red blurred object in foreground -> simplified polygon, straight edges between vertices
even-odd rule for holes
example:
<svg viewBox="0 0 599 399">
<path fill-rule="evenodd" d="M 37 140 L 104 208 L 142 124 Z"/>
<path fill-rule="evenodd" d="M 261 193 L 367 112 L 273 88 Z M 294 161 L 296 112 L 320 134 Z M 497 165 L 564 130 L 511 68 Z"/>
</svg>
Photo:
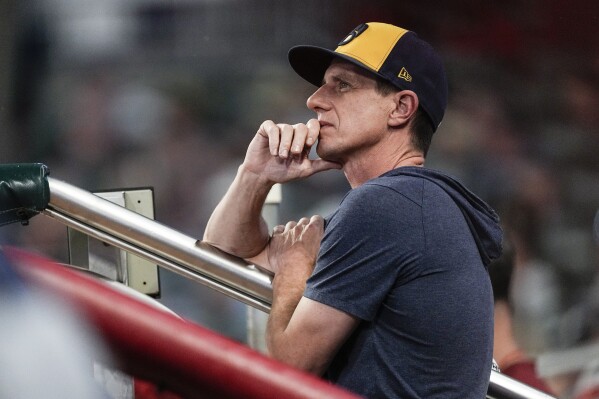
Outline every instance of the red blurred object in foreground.
<svg viewBox="0 0 599 399">
<path fill-rule="evenodd" d="M 59 295 L 71 302 L 87 316 L 90 323 L 95 326 L 116 357 L 124 371 L 135 377 L 149 382 L 185 398 L 287 398 L 291 399 L 326 398 L 352 399 L 357 396 L 322 380 L 269 358 L 247 347 L 169 313 L 144 303 L 115 290 L 105 283 L 77 271 L 15 248 L 8 247 L 3 250 L 22 276 L 32 285 L 41 287 Z"/>
</svg>

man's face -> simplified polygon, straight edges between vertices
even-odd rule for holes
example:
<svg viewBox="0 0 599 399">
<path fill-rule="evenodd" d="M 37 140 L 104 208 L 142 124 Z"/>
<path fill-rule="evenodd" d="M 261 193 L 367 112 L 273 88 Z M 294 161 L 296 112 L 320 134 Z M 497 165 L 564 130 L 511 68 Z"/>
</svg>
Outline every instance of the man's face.
<svg viewBox="0 0 599 399">
<path fill-rule="evenodd" d="M 307 107 L 316 112 L 320 125 L 320 133 L 317 152 L 321 158 L 342 163 L 362 154 L 368 154 L 369 149 L 379 143 L 388 131 L 388 118 L 395 105 L 392 95 L 384 96 L 375 91 L 376 80 L 360 68 L 350 63 L 342 61 L 334 61 L 325 73 L 322 86 L 307 100 Z"/>
</svg>

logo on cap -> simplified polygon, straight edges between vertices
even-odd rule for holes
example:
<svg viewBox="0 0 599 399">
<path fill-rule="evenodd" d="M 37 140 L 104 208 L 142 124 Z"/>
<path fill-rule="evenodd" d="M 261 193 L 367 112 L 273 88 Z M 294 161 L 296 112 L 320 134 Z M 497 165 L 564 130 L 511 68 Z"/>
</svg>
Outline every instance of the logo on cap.
<svg viewBox="0 0 599 399">
<path fill-rule="evenodd" d="M 399 78 L 403 79 L 408 82 L 410 82 L 412 81 L 412 77 L 408 72 L 405 67 L 404 68 L 403 66 L 398 75 Z"/>
<path fill-rule="evenodd" d="M 363 23 L 358 26 L 340 42 L 339 41 L 338 46 L 341 46 L 346 44 L 350 42 L 355 38 L 358 36 L 368 28 L 368 24 Z"/>
</svg>

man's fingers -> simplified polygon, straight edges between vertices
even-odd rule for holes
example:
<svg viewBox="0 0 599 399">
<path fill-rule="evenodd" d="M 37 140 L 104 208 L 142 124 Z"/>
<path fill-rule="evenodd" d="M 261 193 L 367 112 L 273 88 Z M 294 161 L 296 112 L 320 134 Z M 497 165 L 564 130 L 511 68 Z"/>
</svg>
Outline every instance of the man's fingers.
<svg viewBox="0 0 599 399">
<path fill-rule="evenodd" d="M 298 156 L 305 152 L 307 153 L 309 149 L 316 141 L 319 135 L 320 125 L 317 119 L 311 119 L 305 124 L 297 124 L 293 125 L 285 124 L 276 124 L 270 120 L 264 121 L 258 130 L 258 134 L 268 138 L 269 142 L 269 151 L 271 155 L 286 159 L 292 154 Z"/>
<path fill-rule="evenodd" d="M 321 216 L 317 215 L 313 215 L 308 221 L 308 223 L 305 228 L 306 231 L 310 229 L 316 229 L 316 231 L 320 234 L 322 234 L 324 230 L 324 220 Z"/>
<path fill-rule="evenodd" d="M 283 225 L 278 225 L 273 228 L 273 234 L 287 234 L 296 229 L 295 233 L 303 231 L 311 227 L 315 227 L 322 231 L 324 228 L 324 220 L 320 215 L 315 215 L 309 218 L 303 217 L 297 221 L 290 221 Z"/>
<path fill-rule="evenodd" d="M 306 124 L 307 130 L 308 128 L 306 139 L 305 141 L 307 146 L 311 146 L 315 143 L 317 138 L 318 138 L 320 129 L 320 124 L 317 119 L 310 119 Z"/>
<path fill-rule="evenodd" d="M 263 136 L 263 137 L 267 137 L 269 141 L 269 151 L 271 155 L 275 156 L 278 154 L 280 139 L 280 134 L 279 129 L 275 123 L 271 120 L 267 120 L 262 123 L 257 133 Z"/>
<path fill-rule="evenodd" d="M 317 239 L 319 243 L 324 231 L 324 221 L 322 217 L 318 215 L 315 215 L 310 218 L 302 218 L 298 223 L 297 227 L 301 227 L 301 231 L 300 238 L 310 240 Z"/>
<path fill-rule="evenodd" d="M 308 122 L 309 126 L 301 123 L 293 125 L 283 124 L 278 124 L 276 125 L 280 133 L 280 141 L 278 151 L 279 158 L 288 158 L 292 154 L 298 156 L 302 154 L 306 148 L 311 146 L 316 140 L 318 136 L 319 124 L 317 120 L 314 119 Z"/>
<path fill-rule="evenodd" d="M 314 225 L 323 229 L 324 229 L 324 219 L 319 215 L 314 215 L 310 218 L 309 223 L 312 225 Z"/>
<path fill-rule="evenodd" d="M 283 231 L 287 232 L 292 229 L 297 225 L 297 222 L 293 221 L 288 221 L 285 226 L 285 230 Z"/>
<path fill-rule="evenodd" d="M 290 148 L 292 143 L 294 134 L 294 130 L 293 126 L 286 124 L 277 124 L 281 136 L 279 145 L 278 154 L 280 158 L 286 159 L 289 155 Z"/>
<path fill-rule="evenodd" d="M 297 226 L 301 226 L 303 227 L 309 224 L 310 220 L 309 218 L 303 217 L 297 222 Z"/>
<path fill-rule="evenodd" d="M 293 139 L 291 147 L 291 153 L 295 155 L 300 155 L 304 150 L 306 143 L 306 138 L 308 133 L 308 129 L 306 125 L 302 124 L 293 125 L 294 132 Z"/>
</svg>

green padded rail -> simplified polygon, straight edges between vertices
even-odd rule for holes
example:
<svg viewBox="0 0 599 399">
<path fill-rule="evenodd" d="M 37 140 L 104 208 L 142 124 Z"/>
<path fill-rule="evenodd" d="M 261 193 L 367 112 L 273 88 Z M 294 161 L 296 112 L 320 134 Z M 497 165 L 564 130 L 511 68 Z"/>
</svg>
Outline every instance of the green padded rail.
<svg viewBox="0 0 599 399">
<path fill-rule="evenodd" d="M 46 165 L 39 163 L 5 164 L 0 165 L 0 226 L 3 225 L 16 222 L 27 224 L 29 219 L 37 214 L 46 208 L 49 202 L 50 196 L 50 192 L 48 180 L 49 170 Z"/>
</svg>

